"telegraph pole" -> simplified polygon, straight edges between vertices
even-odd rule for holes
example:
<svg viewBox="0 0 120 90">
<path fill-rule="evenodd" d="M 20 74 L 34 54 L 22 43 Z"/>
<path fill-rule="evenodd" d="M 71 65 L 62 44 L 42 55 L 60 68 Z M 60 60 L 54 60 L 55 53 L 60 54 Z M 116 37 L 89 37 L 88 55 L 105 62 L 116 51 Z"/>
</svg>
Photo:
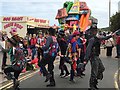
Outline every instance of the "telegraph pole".
<svg viewBox="0 0 120 90">
<path fill-rule="evenodd" d="M 109 0 L 109 26 L 110 28 L 110 23 L 111 11 L 111 0 Z"/>
</svg>

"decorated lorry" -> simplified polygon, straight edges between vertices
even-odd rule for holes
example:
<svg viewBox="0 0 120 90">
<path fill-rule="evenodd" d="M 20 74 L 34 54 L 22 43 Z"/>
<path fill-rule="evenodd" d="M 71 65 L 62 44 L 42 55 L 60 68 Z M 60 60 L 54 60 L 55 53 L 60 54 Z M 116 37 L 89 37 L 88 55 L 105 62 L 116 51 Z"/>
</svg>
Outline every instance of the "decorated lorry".
<svg viewBox="0 0 120 90">
<path fill-rule="evenodd" d="M 79 30 L 85 32 L 88 28 L 90 26 L 94 23 L 95 24 L 97 24 L 98 20 L 97 22 L 97 19 L 94 18 L 94 20 L 91 16 L 91 11 L 87 5 L 86 2 L 79 2 L 79 0 L 75 0 L 74 2 L 68 1 L 67 1 L 63 4 L 63 8 L 59 9 L 57 15 L 56 14 L 56 19 L 58 19 L 59 25 L 61 28 L 61 29 L 65 29 L 63 28 L 67 27 L 71 29 L 72 28 L 74 30 Z"/>
</svg>

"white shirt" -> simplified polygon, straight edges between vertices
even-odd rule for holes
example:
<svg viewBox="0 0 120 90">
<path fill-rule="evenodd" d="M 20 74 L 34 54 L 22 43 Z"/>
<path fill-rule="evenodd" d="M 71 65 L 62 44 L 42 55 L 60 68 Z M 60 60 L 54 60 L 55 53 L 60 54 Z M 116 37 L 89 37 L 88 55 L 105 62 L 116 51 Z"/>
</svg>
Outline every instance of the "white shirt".
<svg viewBox="0 0 120 90">
<path fill-rule="evenodd" d="M 110 47 L 114 45 L 114 41 L 113 38 L 109 38 L 111 39 L 106 40 L 106 46 L 110 46 Z"/>
</svg>

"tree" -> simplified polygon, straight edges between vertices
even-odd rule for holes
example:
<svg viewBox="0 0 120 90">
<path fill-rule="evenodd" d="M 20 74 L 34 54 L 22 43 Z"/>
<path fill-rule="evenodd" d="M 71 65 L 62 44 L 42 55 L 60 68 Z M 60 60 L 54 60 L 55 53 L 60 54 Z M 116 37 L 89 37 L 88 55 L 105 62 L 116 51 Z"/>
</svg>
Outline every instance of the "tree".
<svg viewBox="0 0 120 90">
<path fill-rule="evenodd" d="M 101 28 L 101 31 L 110 31 L 110 28 L 108 27 L 104 27 L 106 28 Z"/>
<path fill-rule="evenodd" d="M 116 31 L 116 30 L 120 29 L 120 13 L 117 13 L 111 17 L 110 20 L 111 24 L 110 28 L 112 32 Z"/>
</svg>

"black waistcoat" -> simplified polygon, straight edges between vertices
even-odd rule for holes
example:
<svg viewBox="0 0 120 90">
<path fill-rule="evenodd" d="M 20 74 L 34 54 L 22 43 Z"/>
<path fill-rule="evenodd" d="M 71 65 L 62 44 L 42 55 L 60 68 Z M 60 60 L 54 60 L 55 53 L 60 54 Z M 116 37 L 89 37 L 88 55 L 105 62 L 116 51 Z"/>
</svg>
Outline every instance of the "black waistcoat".
<svg viewBox="0 0 120 90">
<path fill-rule="evenodd" d="M 100 39 L 96 37 L 94 37 L 94 41 L 93 45 L 92 50 L 93 55 L 98 56 L 100 55 L 100 46 L 101 42 L 100 44 Z"/>
</svg>

